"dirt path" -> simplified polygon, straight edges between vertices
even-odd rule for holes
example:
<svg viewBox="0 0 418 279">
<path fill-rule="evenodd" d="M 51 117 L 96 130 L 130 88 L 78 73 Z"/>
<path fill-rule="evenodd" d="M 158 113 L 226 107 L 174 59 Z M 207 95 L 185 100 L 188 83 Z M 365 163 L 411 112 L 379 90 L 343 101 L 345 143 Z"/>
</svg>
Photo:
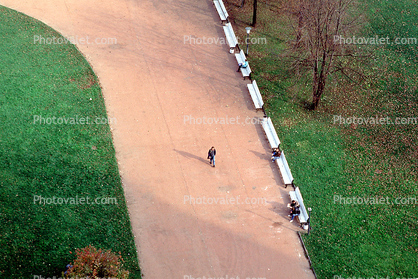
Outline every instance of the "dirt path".
<svg viewBox="0 0 418 279">
<path fill-rule="evenodd" d="M 89 38 L 90 44 L 77 43 L 79 48 L 91 63 L 101 82 L 109 116 L 117 121 L 111 125 L 117 157 L 126 195 L 141 266 L 145 278 L 196 278 L 200 277 L 279 278 L 313 278 L 296 234 L 297 224 L 287 222 L 288 189 L 282 187 L 278 171 L 269 160 L 269 148 L 260 125 L 242 124 L 246 119 L 263 116 L 255 112 L 244 81 L 236 69 L 235 57 L 227 52 L 227 46 L 218 44 L 184 44 L 185 36 L 213 38 L 224 37 L 216 12 L 210 1 L 182 0 L 178 1 L 164 0 L 18 0 L 0 0 L 1 4 L 17 10 L 41 20 L 68 37 Z M 217 148 L 216 168 L 210 167 L 206 159 L 207 150 L 213 145 Z M 202 121 L 221 121 L 239 117 L 240 124 L 196 124 Z M 240 204 L 216 204 L 209 199 L 239 198 Z M 117 38 L 117 44 L 98 44 L 95 39 Z M 204 199 L 213 204 L 199 204 L 199 199 L 192 203 L 184 200 L 190 197 Z M 243 204 L 248 197 L 254 204 Z M 267 204 L 259 199 L 265 197 Z"/>
</svg>

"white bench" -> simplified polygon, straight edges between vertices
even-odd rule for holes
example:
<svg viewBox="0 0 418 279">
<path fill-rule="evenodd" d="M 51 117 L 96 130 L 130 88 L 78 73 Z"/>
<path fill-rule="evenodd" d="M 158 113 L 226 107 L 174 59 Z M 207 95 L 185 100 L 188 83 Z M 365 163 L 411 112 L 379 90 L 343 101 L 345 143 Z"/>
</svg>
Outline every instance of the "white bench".
<svg viewBox="0 0 418 279">
<path fill-rule="evenodd" d="M 223 27 L 228 44 L 231 50 L 231 53 L 233 53 L 233 50 L 237 47 L 238 43 L 238 41 L 236 37 L 232 28 L 232 25 L 229 23 L 223 26 Z"/>
<path fill-rule="evenodd" d="M 264 105 L 261 94 L 257 85 L 256 81 L 254 80 L 251 84 L 247 84 L 247 86 L 254 104 L 256 109 L 262 109 L 263 105 Z"/>
<path fill-rule="evenodd" d="M 242 49 L 239 53 L 235 54 L 235 55 L 238 65 L 241 64 L 242 64 L 246 61 L 246 57 Z M 250 79 L 251 70 L 249 64 L 248 66 L 244 68 L 242 66 L 240 69 L 242 74 L 244 78 L 249 77 Z"/>
<path fill-rule="evenodd" d="M 300 192 L 299 187 L 296 187 L 295 191 L 290 191 L 289 194 L 291 200 L 295 200 L 299 203 L 300 207 L 300 213 L 298 217 L 299 221 L 301 225 L 305 230 L 309 228 L 308 227 L 309 216 L 305 207 L 302 196 Z"/>
<path fill-rule="evenodd" d="M 280 143 L 280 141 L 278 137 L 274 127 L 271 121 L 270 117 L 264 117 L 261 123 L 268 140 L 272 149 L 277 148 L 279 147 Z"/>
<path fill-rule="evenodd" d="M 292 185 L 293 187 L 293 182 L 294 180 L 289 167 L 283 151 L 281 151 L 281 154 L 279 158 L 275 160 L 275 161 L 279 168 L 285 185 L 285 187 L 286 189 L 288 185 Z"/>
<path fill-rule="evenodd" d="M 214 0 L 214 2 L 213 2 L 219 15 L 222 22 L 227 21 L 227 20 L 229 16 L 225 7 L 222 0 Z"/>
</svg>

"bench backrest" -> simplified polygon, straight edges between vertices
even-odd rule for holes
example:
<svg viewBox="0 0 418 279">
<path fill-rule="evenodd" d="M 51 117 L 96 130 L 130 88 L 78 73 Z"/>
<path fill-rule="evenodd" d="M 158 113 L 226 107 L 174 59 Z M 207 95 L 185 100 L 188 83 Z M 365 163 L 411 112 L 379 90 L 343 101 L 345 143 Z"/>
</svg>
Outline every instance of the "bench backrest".
<svg viewBox="0 0 418 279">
<path fill-rule="evenodd" d="M 295 191 L 296 197 L 300 205 L 301 214 L 303 214 L 307 221 L 309 216 L 305 207 L 301 193 L 299 189 L 299 187 L 296 187 Z"/>
<path fill-rule="evenodd" d="M 274 127 L 270 118 L 271 117 L 268 117 L 263 119 L 262 124 L 267 136 L 271 147 L 274 148 L 278 148 L 279 144 L 280 146 L 280 141 L 278 137 Z"/>
<path fill-rule="evenodd" d="M 228 18 L 228 16 L 229 16 L 222 0 L 218 0 L 222 10 L 226 18 Z"/>
<path fill-rule="evenodd" d="M 268 120 L 268 125 L 272 132 L 273 138 L 274 136 L 276 143 L 277 141 L 278 146 L 280 145 L 280 141 L 278 137 L 273 124 L 270 117 L 268 117 L 267 122 Z"/>
<path fill-rule="evenodd" d="M 262 108 L 264 104 L 262 97 L 256 82 L 257 81 L 253 80 L 252 84 L 246 85 L 250 88 L 251 87 L 254 93 L 252 93 L 250 92 L 252 96 L 254 102 L 256 106 L 256 108 Z M 254 94 L 254 98 L 253 96 Z"/>
<path fill-rule="evenodd" d="M 231 23 L 227 23 L 224 26 L 224 30 L 225 28 L 226 32 L 228 32 L 230 36 L 233 41 L 234 44 L 238 44 L 238 42 L 232 27 Z"/>
<path fill-rule="evenodd" d="M 256 82 L 256 80 L 252 80 L 254 81 L 252 83 L 255 91 L 258 95 L 262 95 L 261 94 L 259 90 L 258 86 Z"/>
<path fill-rule="evenodd" d="M 282 151 L 280 156 L 281 158 L 286 171 L 287 175 L 292 182 L 294 181 L 292 180 L 294 180 L 290 169 L 285 156 L 284 151 Z"/>
<path fill-rule="evenodd" d="M 245 69 L 244 67 L 244 71 L 249 75 L 251 73 L 251 69 L 249 65 L 249 63 Z"/>
<path fill-rule="evenodd" d="M 243 50 L 239 50 L 241 51 L 237 54 L 235 54 L 237 61 L 238 65 L 240 62 L 241 64 L 244 63 L 246 58 L 244 53 Z"/>
<path fill-rule="evenodd" d="M 256 93 L 258 101 L 259 101 L 261 107 L 262 107 L 264 103 L 263 104 L 263 100 L 259 89 L 257 84 L 255 80 L 252 83 L 254 89 Z"/>
<path fill-rule="evenodd" d="M 244 61 L 246 60 L 246 57 L 242 49 L 241 48 L 239 55 L 240 53 L 241 60 Z"/>
</svg>

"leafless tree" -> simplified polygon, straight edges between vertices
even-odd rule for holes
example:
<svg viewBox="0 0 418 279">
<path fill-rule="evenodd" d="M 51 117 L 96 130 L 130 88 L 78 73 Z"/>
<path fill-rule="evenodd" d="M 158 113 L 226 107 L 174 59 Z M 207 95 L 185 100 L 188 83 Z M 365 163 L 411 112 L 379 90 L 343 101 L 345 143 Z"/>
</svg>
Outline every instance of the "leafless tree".
<svg viewBox="0 0 418 279">
<path fill-rule="evenodd" d="M 326 85 L 330 73 L 343 70 L 350 71 L 343 67 L 339 60 L 343 57 L 355 57 L 353 46 L 344 45 L 338 38 L 354 31 L 357 25 L 358 18 L 349 13 L 354 9 L 354 0 L 296 0 L 291 7 L 296 24 L 293 44 L 291 48 L 290 55 L 292 61 L 293 67 L 297 72 L 305 70 L 312 73 L 312 100 L 311 109 L 315 110 L 318 106 Z"/>
</svg>

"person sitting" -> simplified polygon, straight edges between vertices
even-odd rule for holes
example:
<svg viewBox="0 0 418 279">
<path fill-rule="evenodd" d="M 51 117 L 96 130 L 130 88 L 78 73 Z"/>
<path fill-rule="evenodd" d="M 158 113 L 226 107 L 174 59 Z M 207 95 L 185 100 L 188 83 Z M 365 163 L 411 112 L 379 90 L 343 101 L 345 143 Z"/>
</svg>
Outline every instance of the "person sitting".
<svg viewBox="0 0 418 279">
<path fill-rule="evenodd" d="M 290 211 L 288 216 L 290 217 L 293 215 L 291 215 L 295 207 L 299 207 L 300 206 L 298 202 L 299 201 L 293 200 L 292 199 L 291 203 L 287 204 L 287 207 L 290 208 Z"/>
<path fill-rule="evenodd" d="M 248 61 L 246 60 L 245 59 L 244 63 L 240 63 L 239 62 L 237 71 L 238 73 L 240 69 L 243 68 L 247 68 L 248 66 Z"/>
<path fill-rule="evenodd" d="M 293 209 L 295 207 L 299 207 L 299 203 L 295 200 L 292 200 L 290 204 L 288 204 L 288 207 Z"/>
<path fill-rule="evenodd" d="M 275 160 L 279 159 L 280 155 L 281 157 L 281 152 L 278 148 L 274 148 L 272 152 L 272 156 L 271 158 L 272 162 L 275 162 Z"/>
<path fill-rule="evenodd" d="M 291 215 L 291 219 L 290 222 L 293 222 L 294 218 L 300 214 L 300 209 L 298 204 L 296 207 L 295 205 L 292 209 Z"/>
</svg>

